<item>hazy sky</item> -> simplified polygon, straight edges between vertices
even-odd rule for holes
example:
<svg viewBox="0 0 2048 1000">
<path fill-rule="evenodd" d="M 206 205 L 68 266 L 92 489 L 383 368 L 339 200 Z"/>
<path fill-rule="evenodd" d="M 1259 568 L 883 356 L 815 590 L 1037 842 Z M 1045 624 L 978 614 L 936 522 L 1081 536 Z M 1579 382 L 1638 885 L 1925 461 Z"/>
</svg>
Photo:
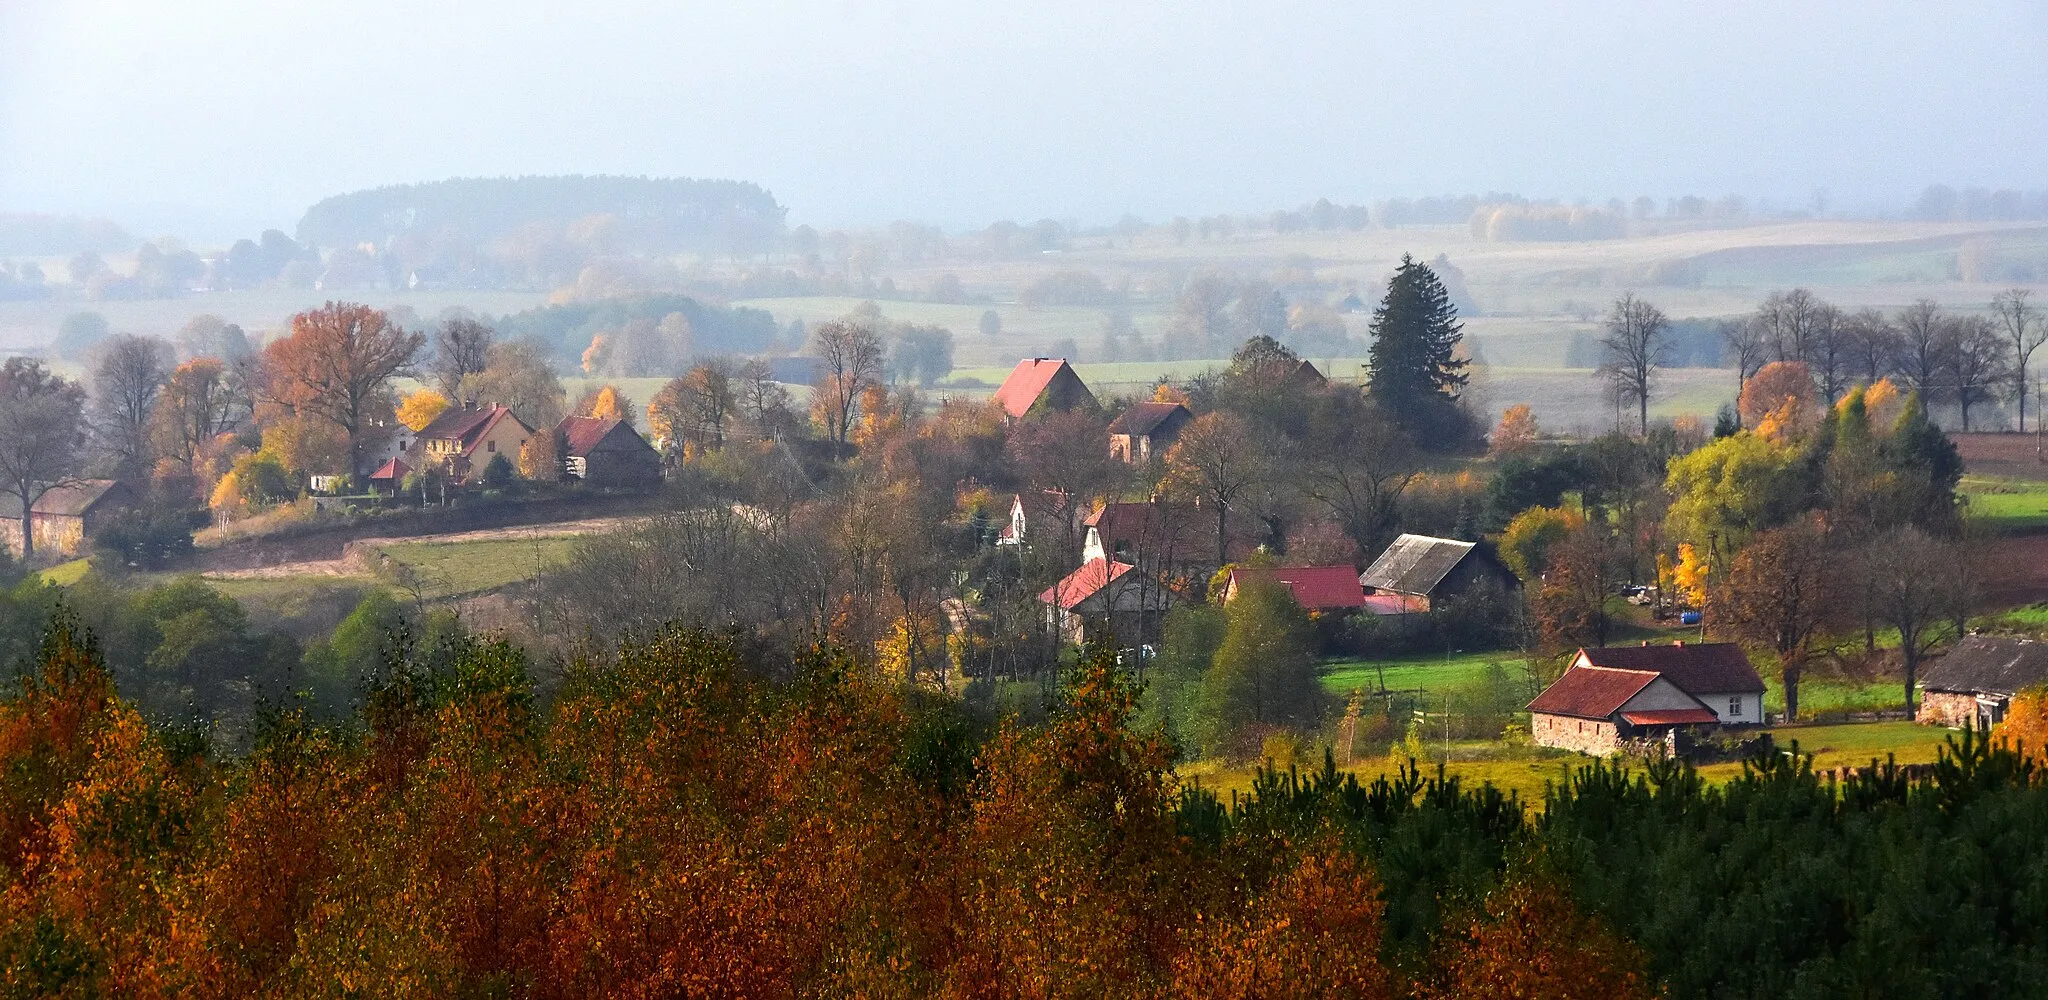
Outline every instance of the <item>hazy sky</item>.
<svg viewBox="0 0 2048 1000">
<path fill-rule="evenodd" d="M 212 214 L 216 227 L 291 224 L 318 197 L 360 187 L 454 176 L 581 172 L 743 178 L 768 186 L 800 221 L 824 225 L 916 218 L 957 226 L 1048 216 L 1086 221 L 1269 209 L 1315 199 L 1500 190 L 1555 197 L 1740 193 L 1797 202 L 1826 187 L 1837 204 L 1897 206 L 1928 182 L 2048 188 L 2048 6 L 2040 3 L 1511 3 L 907 2 L 527 3 L 244 0 L 0 0 L 0 209 L 109 213 L 148 234 L 153 223 Z"/>
</svg>

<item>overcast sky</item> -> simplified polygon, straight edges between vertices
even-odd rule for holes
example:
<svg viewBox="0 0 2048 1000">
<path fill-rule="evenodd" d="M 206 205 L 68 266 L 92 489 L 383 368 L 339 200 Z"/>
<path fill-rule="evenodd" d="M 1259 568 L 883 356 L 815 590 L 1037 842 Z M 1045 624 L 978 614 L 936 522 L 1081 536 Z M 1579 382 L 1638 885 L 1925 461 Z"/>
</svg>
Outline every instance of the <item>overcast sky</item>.
<svg viewBox="0 0 2048 1000">
<path fill-rule="evenodd" d="M 1494 4 L 973 2 L 423 2 L 251 0 L 0 0 L 0 209 L 108 213 L 149 235 L 154 223 L 212 218 L 217 228 L 292 224 L 317 198 L 355 188 L 446 177 L 580 172 L 742 178 L 768 186 L 800 222 L 829 225 L 916 218 L 958 227 L 1047 216 L 1085 221 L 1270 209 L 1314 200 L 1499 190 L 1554 197 L 1738 193 L 1796 203 L 1825 187 L 1838 205 L 1900 205 L 1929 181 L 2048 189 L 2048 4 L 1968 2 Z"/>
</svg>

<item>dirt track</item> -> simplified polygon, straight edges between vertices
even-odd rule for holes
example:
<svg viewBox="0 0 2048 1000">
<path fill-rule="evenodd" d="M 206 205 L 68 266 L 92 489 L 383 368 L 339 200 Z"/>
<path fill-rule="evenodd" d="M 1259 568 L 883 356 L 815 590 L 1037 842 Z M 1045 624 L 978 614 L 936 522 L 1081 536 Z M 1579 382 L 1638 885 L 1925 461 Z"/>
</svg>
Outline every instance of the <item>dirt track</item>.
<svg viewBox="0 0 2048 1000">
<path fill-rule="evenodd" d="M 602 518 L 411 536 L 364 538 L 348 542 L 339 558 L 290 561 L 267 566 L 206 572 L 204 576 L 214 579 L 268 579 L 311 576 L 361 576 L 371 571 L 363 556 L 387 545 L 452 543 L 570 537 L 608 531 L 640 521 L 640 516 Z"/>
</svg>

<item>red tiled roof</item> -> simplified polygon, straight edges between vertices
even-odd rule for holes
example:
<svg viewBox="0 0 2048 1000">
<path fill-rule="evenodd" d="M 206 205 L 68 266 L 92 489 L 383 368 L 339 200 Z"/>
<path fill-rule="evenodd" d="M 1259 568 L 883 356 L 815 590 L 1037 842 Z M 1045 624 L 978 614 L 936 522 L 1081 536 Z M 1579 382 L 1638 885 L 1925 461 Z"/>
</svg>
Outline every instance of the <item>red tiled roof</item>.
<svg viewBox="0 0 2048 1000">
<path fill-rule="evenodd" d="M 1680 689 L 1695 696 L 1721 694 L 1764 692 L 1765 685 L 1739 646 L 1732 643 L 1684 643 L 1667 645 L 1601 647 L 1580 650 L 1584 661 L 1594 666 L 1661 673 Z"/>
<path fill-rule="evenodd" d="M 390 480 L 395 482 L 402 479 L 412 471 L 408 465 L 397 457 L 388 460 L 369 476 L 370 481 Z"/>
<path fill-rule="evenodd" d="M 471 454 L 494 426 L 505 419 L 511 419 L 525 430 L 525 426 L 507 407 L 492 405 L 478 409 L 455 409 L 446 411 L 417 434 L 419 440 L 454 440 L 460 453 L 465 456 Z"/>
<path fill-rule="evenodd" d="M 1182 404 L 1167 402 L 1142 402 L 1133 405 L 1112 421 L 1107 430 L 1111 434 L 1149 436 L 1156 432 L 1161 425 L 1177 413 L 1191 414 Z"/>
<path fill-rule="evenodd" d="M 1031 358 L 1020 361 L 992 398 L 1014 418 L 1023 419 L 1059 372 L 1069 366 L 1065 359 Z"/>
<path fill-rule="evenodd" d="M 1233 583 L 1267 580 L 1286 586 L 1298 604 L 1309 610 L 1364 607 L 1368 605 L 1354 568 L 1346 566 L 1284 567 L 1273 569 L 1239 568 L 1232 570 Z"/>
<path fill-rule="evenodd" d="M 1530 712 L 1592 719 L 1607 719 L 1658 677 L 1655 672 L 1573 666 L 1527 705 Z"/>
<path fill-rule="evenodd" d="M 1135 568 L 1130 564 L 1098 558 L 1089 561 L 1038 596 L 1041 603 L 1056 603 L 1069 611 L 1096 594 L 1110 583 L 1122 577 Z"/>
<path fill-rule="evenodd" d="M 585 455 L 600 442 L 621 422 L 618 418 L 604 418 L 580 416 L 568 416 L 558 425 L 557 432 L 564 441 L 563 457 Z"/>
<path fill-rule="evenodd" d="M 1178 549 L 1187 554 L 1198 554 L 1211 550 L 1214 540 L 1213 521 L 1203 525 L 1200 508 L 1195 505 L 1161 501 L 1106 503 L 1083 520 L 1083 527 L 1095 529 L 1105 552 L 1114 555 L 1120 548 L 1154 557 Z"/>
<path fill-rule="evenodd" d="M 1624 712 L 1621 718 L 1633 725 L 1671 725 L 1714 724 L 1720 720 L 1712 711 L 1704 708 L 1639 711 Z"/>
</svg>

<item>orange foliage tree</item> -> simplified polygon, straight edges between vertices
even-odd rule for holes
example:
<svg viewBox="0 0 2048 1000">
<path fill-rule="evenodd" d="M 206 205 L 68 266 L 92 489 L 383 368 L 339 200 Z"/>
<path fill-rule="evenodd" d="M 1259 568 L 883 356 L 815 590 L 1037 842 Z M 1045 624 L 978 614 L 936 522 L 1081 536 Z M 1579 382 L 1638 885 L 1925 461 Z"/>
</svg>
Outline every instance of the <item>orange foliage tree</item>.
<svg viewBox="0 0 2048 1000">
<path fill-rule="evenodd" d="M 319 308 L 293 316 L 289 335 L 266 345 L 264 364 L 273 398 L 299 415 L 322 418 L 339 426 L 347 437 L 351 456 L 359 455 L 363 435 L 377 417 L 391 415 L 390 380 L 409 370 L 425 339 L 423 334 L 410 332 L 393 323 L 382 312 L 361 304 L 330 302 Z"/>
</svg>

